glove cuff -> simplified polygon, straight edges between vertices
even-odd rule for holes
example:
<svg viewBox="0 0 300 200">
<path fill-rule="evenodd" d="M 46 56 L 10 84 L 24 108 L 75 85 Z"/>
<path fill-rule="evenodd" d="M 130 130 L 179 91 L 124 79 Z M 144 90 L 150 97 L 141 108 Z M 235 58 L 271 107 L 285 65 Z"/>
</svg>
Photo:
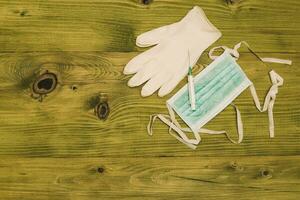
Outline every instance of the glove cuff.
<svg viewBox="0 0 300 200">
<path fill-rule="evenodd" d="M 190 10 L 186 16 L 180 21 L 182 28 L 181 26 L 181 31 L 184 32 L 185 37 L 184 38 L 185 42 L 187 43 L 189 47 L 189 51 L 191 52 L 191 64 L 196 64 L 192 61 L 197 61 L 202 53 L 206 49 L 210 46 L 217 40 L 221 37 L 222 33 L 209 21 L 204 12 L 200 7 L 196 6 L 191 10 Z"/>
<path fill-rule="evenodd" d="M 199 29 L 200 31 L 213 32 L 218 34 L 220 38 L 221 34 L 221 32 L 211 23 L 207 17 L 204 12 L 200 7 L 196 6 L 194 6 L 194 8 L 188 12 L 186 16 L 181 20 L 183 24 L 187 24 L 191 26 L 194 26 L 194 29 Z"/>
</svg>

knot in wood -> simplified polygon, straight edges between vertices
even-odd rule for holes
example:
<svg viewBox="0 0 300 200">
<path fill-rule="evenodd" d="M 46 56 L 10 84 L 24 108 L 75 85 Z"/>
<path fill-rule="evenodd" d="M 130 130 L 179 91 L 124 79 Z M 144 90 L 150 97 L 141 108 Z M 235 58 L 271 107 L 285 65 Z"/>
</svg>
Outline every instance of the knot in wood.
<svg viewBox="0 0 300 200">
<path fill-rule="evenodd" d="M 141 3 L 145 5 L 150 5 L 148 4 L 152 3 L 153 0 L 141 0 Z"/>
<path fill-rule="evenodd" d="M 234 161 L 230 163 L 230 168 L 236 171 L 243 171 L 244 168 L 236 162 Z"/>
<path fill-rule="evenodd" d="M 27 15 L 28 11 L 24 10 L 20 12 L 20 16 L 23 17 Z"/>
<path fill-rule="evenodd" d="M 78 87 L 76 85 L 72 85 L 71 88 L 73 91 L 77 91 Z"/>
<path fill-rule="evenodd" d="M 33 85 L 33 92 L 37 94 L 46 94 L 50 93 L 56 88 L 57 84 L 57 76 L 53 73 L 46 72 L 38 77 L 35 81 Z"/>
<path fill-rule="evenodd" d="M 234 4 L 238 3 L 242 0 L 225 0 L 225 1 L 228 5 L 231 4 L 231 5 Z"/>
<path fill-rule="evenodd" d="M 99 98 L 100 98 L 99 102 L 96 106 L 95 109 L 95 113 L 97 117 L 101 120 L 105 120 L 107 119 L 110 112 L 109 104 L 108 103 L 108 99 L 106 94 L 101 93 Z"/>
<path fill-rule="evenodd" d="M 260 177 L 263 178 L 267 179 L 272 178 L 272 170 L 263 168 L 263 169 L 260 170 Z"/>
<path fill-rule="evenodd" d="M 104 173 L 105 169 L 102 167 L 98 167 L 97 170 L 97 172 L 101 174 Z"/>
</svg>

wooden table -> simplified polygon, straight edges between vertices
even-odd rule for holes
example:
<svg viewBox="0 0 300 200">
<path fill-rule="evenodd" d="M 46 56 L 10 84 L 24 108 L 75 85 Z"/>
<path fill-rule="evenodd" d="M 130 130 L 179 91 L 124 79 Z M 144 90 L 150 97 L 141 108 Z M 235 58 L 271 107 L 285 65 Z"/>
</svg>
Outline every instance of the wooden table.
<svg viewBox="0 0 300 200">
<path fill-rule="evenodd" d="M 300 70 L 298 66 L 300 61 L 300 1 L 296 0 L 281 1 L 277 0 L 155 0 L 151 1 L 129 0 L 62 0 L 40 1 L 0 0 L 0 182 L 0 199 L 6 200 L 59 199 L 78 199 L 82 200 L 105 199 L 300 199 Z M 158 98 L 156 94 L 146 99 L 140 96 L 140 88 L 129 88 L 126 84 L 130 77 L 122 74 L 123 67 L 132 58 L 145 49 L 135 47 L 135 38 L 145 31 L 180 20 L 194 4 L 202 7 L 210 20 L 222 31 L 223 36 L 215 45 L 226 45 L 231 47 L 241 40 L 246 40 L 258 54 L 265 57 L 275 57 L 294 60 L 292 66 L 273 64 L 266 66 L 260 62 L 245 48 L 241 49 L 241 57 L 239 63 L 256 86 L 261 102 L 270 86 L 268 72 L 273 69 L 284 78 L 284 86 L 279 88 L 279 92 L 274 109 L 275 129 L 275 139 L 269 139 L 267 113 L 258 113 L 248 90 L 235 100 L 241 111 L 244 122 L 245 137 L 242 144 L 236 145 L 231 143 L 222 135 L 203 135 L 201 144 L 194 152 L 180 143 L 167 133 L 167 127 L 161 123 L 155 123 L 153 137 L 147 136 L 146 127 L 151 113 L 167 113 L 165 102 L 174 92 L 164 98 Z M 228 130 L 232 137 L 236 137 L 235 111 L 230 106 L 205 127 L 220 130 Z M 110 110 L 107 120 L 100 120 L 95 113 L 95 107 L 101 105 L 100 111 L 105 112 L 104 102 L 108 103 Z M 205 52 L 194 69 L 200 71 L 200 64 L 211 63 Z M 186 82 L 182 81 L 177 89 Z"/>
</svg>

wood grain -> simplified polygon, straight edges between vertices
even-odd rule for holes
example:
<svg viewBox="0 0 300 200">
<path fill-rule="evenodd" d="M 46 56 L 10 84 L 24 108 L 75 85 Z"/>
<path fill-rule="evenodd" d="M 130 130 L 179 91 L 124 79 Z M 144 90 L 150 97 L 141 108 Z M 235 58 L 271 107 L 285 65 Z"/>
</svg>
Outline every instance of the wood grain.
<svg viewBox="0 0 300 200">
<path fill-rule="evenodd" d="M 35 199 L 78 199 L 82 200 L 105 199 L 196 199 L 204 197 L 208 199 L 280 199 L 295 200 L 300 198 L 300 168 L 299 164 L 300 158 L 295 156 L 263 156 L 261 157 L 238 157 L 230 158 L 226 157 L 208 158 L 162 158 L 80 158 L 76 159 L 58 158 L 3 158 L 0 162 L 1 171 L 0 176 L 0 195 L 7 200 L 16 199 L 30 200 Z"/>
<path fill-rule="evenodd" d="M 43 1 L 29 0 L 25 1 L 13 0 L 0 0 L 0 43 L 1 51 L 11 52 L 18 51 L 96 51 L 127 52 L 139 50 L 135 47 L 135 37 L 144 32 L 179 20 L 195 5 L 201 6 L 209 18 L 223 33 L 223 37 L 216 44 L 232 45 L 242 40 L 248 41 L 257 52 L 300 52 L 300 28 L 298 24 L 300 17 L 298 13 L 300 2 L 296 0 L 283 1 L 273 0 L 260 1 L 256 0 L 242 0 L 238 1 L 218 0 L 196 0 L 190 1 L 178 0 L 174 1 L 164 0 L 156 0 L 148 5 L 143 5 L 141 0 L 88 0 L 84 1 L 78 0 L 59 0 Z"/>
<path fill-rule="evenodd" d="M 21 155 L 27 157 L 43 156 L 60 157 L 74 157 L 83 156 L 96 157 L 111 156 L 115 157 L 124 156 L 142 157 L 147 156 L 206 156 L 279 155 L 298 155 L 300 142 L 299 137 L 299 104 L 300 98 L 297 92 L 300 88 L 299 71 L 298 64 L 300 60 L 298 54 L 262 54 L 269 56 L 292 59 L 295 63 L 291 66 L 272 64 L 268 66 L 263 65 L 251 54 L 245 53 L 241 55 L 240 64 L 256 86 L 261 102 L 270 86 L 268 73 L 272 68 L 281 75 L 285 80 L 284 86 L 279 88 L 279 92 L 274 109 L 276 136 L 273 140 L 269 138 L 267 113 L 259 113 L 255 107 L 249 91 L 245 91 L 235 102 L 240 108 L 244 122 L 245 134 L 244 142 L 239 145 L 232 145 L 223 135 L 215 136 L 203 135 L 203 142 L 196 151 L 191 151 L 167 133 L 167 127 L 160 122 L 155 123 L 153 138 L 147 135 L 146 128 L 150 114 L 161 113 L 166 113 L 165 100 L 172 96 L 185 82 L 181 83 L 173 93 L 164 98 L 159 98 L 155 95 L 149 98 L 141 98 L 140 93 L 140 88 L 129 88 L 126 83 L 130 76 L 122 76 L 123 66 L 137 53 L 112 53 L 46 52 L 44 53 L 5 53 L 0 56 L 0 125 L 0 155 Z M 31 84 L 42 70 L 48 70 L 57 74 L 60 83 L 55 91 L 51 93 L 41 102 L 31 97 Z M 213 120 L 206 127 L 218 130 L 228 130 L 232 136 L 236 138 L 235 121 L 235 114 L 232 108 L 228 108 Z M 106 121 L 101 121 L 94 115 L 95 99 L 100 92 L 107 93 L 111 113 Z M 208 57 L 203 56 L 199 63 L 209 63 Z M 72 86 L 76 86 L 76 90 L 72 90 Z M 196 70 L 200 69 L 199 64 Z"/>
<path fill-rule="evenodd" d="M 11 200 L 37 200 L 150 199 L 285 199 L 300 200 L 300 156 L 300 94 L 300 35 L 299 16 L 300 1 L 294 0 L 279 1 L 275 0 L 154 0 L 145 6 L 142 0 L 25 0 L 0 0 L 0 199 Z M 280 87 L 274 108 L 275 130 L 275 139 L 269 139 L 267 113 L 258 113 L 248 90 L 234 101 L 241 111 L 244 123 L 245 134 L 243 143 L 239 145 L 232 144 L 222 135 L 214 136 L 202 135 L 203 140 L 197 150 L 193 151 L 183 145 L 167 133 L 167 127 L 159 122 L 155 123 L 153 137 L 147 136 L 146 127 L 151 113 L 167 113 L 165 101 L 186 83 L 181 82 L 173 93 L 163 98 L 158 98 L 156 94 L 146 99 L 140 96 L 140 88 L 129 88 L 126 84 L 130 77 L 122 74 L 123 66 L 139 52 L 145 49 L 135 47 L 135 38 L 145 31 L 180 20 L 195 4 L 202 7 L 210 20 L 222 31 L 223 37 L 214 45 L 224 45 L 231 46 L 242 40 L 247 41 L 255 51 L 266 57 L 275 57 L 294 60 L 292 66 L 273 64 L 264 65 L 245 49 L 240 49 L 241 55 L 239 62 L 246 73 L 256 86 L 261 102 L 270 86 L 268 73 L 272 68 L 284 78 L 284 86 Z M 228 108 L 204 127 L 220 130 L 228 130 L 232 136 L 236 137 L 234 109 Z M 48 71 L 57 75 L 58 84 L 54 91 L 46 95 L 33 94 L 32 85 L 41 75 Z M 99 120 L 93 111 L 99 102 L 99 94 L 107 95 L 110 114 L 106 120 Z M 195 74 L 201 70 L 200 64 L 204 65 L 211 62 L 204 54 L 195 68 Z"/>
</svg>

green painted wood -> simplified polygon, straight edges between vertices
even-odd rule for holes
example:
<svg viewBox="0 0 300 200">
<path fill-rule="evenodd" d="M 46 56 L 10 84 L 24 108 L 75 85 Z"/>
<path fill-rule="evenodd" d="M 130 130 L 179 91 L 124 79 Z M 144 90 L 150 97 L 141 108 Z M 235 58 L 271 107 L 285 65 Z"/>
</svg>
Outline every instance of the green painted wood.
<svg viewBox="0 0 300 200">
<path fill-rule="evenodd" d="M 135 39 L 138 34 L 179 20 L 195 5 L 201 6 L 211 20 L 222 32 L 223 36 L 216 44 L 223 44 L 232 45 L 241 40 L 247 40 L 258 52 L 299 52 L 300 46 L 300 29 L 298 24 L 300 17 L 298 13 L 300 2 L 296 0 L 281 1 L 275 0 L 267 0 L 263 1 L 253 0 L 194 0 L 190 1 L 180 0 L 173 1 L 165 0 L 155 0 L 147 5 L 142 4 L 140 0 L 88 0 L 84 1 L 78 0 L 59 0 L 43 1 L 29 0 L 25 1 L 13 0 L 0 0 L 0 43 L 1 51 L 119 51 L 134 51 L 138 50 L 135 46 Z"/>
<path fill-rule="evenodd" d="M 277 156 L 259 157 L 217 157 L 204 159 L 191 157 L 165 158 L 82 158 L 75 159 L 61 158 L 27 158 L 4 158 L 0 160 L 1 171 L 0 176 L 0 195 L 7 200 L 21 199 L 28 200 L 36 199 L 40 200 L 49 199 L 53 200 L 62 199 L 83 200 L 106 199 L 196 199 L 204 198 L 209 199 L 239 199 L 243 200 L 254 199 L 280 199 L 295 200 L 300 198 L 299 164 L 300 160 L 298 156 Z"/>
<path fill-rule="evenodd" d="M 142 98 L 139 93 L 141 88 L 129 88 L 126 84 L 130 76 L 124 76 L 122 72 L 124 65 L 137 53 L 82 53 L 52 52 L 48 53 L 19 53 L 13 54 L 7 53 L 0 55 L 0 122 L 1 126 L 0 155 L 20 155 L 28 157 L 39 156 L 70 157 L 87 156 L 91 157 L 108 156 L 173 156 L 260 155 L 298 155 L 300 142 L 297 138 L 299 133 L 299 105 L 300 97 L 297 92 L 300 88 L 299 71 L 298 64 L 300 60 L 298 54 L 260 54 L 264 56 L 269 56 L 292 59 L 294 63 L 291 67 L 272 63 L 267 67 L 262 64 L 251 54 L 242 54 L 239 62 L 257 88 L 261 103 L 271 84 L 267 73 L 273 68 L 285 79 L 284 86 L 279 88 L 279 92 L 274 109 L 275 129 L 275 139 L 269 138 L 267 113 L 259 113 L 256 109 L 248 89 L 235 101 L 241 112 L 244 121 L 245 135 L 244 143 L 237 145 L 231 144 L 223 135 L 213 136 L 203 135 L 203 142 L 195 153 L 167 133 L 167 126 L 158 121 L 154 125 L 154 137 L 147 136 L 146 128 L 150 114 L 161 113 L 168 113 L 164 102 L 186 83 L 184 79 L 173 93 L 164 98 L 158 98 L 156 94 L 149 98 Z M 60 82 L 56 89 L 41 102 L 32 97 L 32 84 L 40 72 L 47 71 L 56 73 Z M 235 111 L 229 107 L 205 127 L 217 130 L 228 130 L 232 136 L 236 137 Z M 101 92 L 107 94 L 111 112 L 106 122 L 99 120 L 94 113 L 95 102 L 93 101 Z M 205 64 L 210 62 L 207 56 L 203 56 L 194 73 L 200 69 L 200 63 Z M 76 90 L 71 89 L 75 86 Z"/>
<path fill-rule="evenodd" d="M 190 1 L 178 0 L 153 0 L 149 5 L 143 5 L 141 0 L 61 0 L 39 1 L 0 0 L 0 198 L 5 200 L 22 199 L 65 199 L 203 199 L 299 199 L 300 181 L 299 173 L 300 131 L 300 105 L 299 52 L 300 48 L 299 1 L 295 0 L 280 1 L 274 0 L 194 0 Z M 167 112 L 164 102 L 175 93 L 186 81 L 181 82 L 173 93 L 164 98 L 159 98 L 155 95 L 148 98 L 142 98 L 139 93 L 141 88 L 130 88 L 125 85 L 130 77 L 122 74 L 123 66 L 140 51 L 145 50 L 134 45 L 136 36 L 145 31 L 174 22 L 182 18 L 193 5 L 201 6 L 209 18 L 222 32 L 223 36 L 215 45 L 226 45 L 231 46 L 241 40 L 246 40 L 260 56 L 293 59 L 293 66 L 274 64 L 263 65 L 246 49 L 241 49 L 241 57 L 239 62 L 256 87 L 261 101 L 270 86 L 268 73 L 272 68 L 284 78 L 284 86 L 280 87 L 274 108 L 275 128 L 275 139 L 269 139 L 267 114 L 258 112 L 253 104 L 249 91 L 245 91 L 235 102 L 241 111 L 244 122 L 245 135 L 243 143 L 238 145 L 231 144 L 223 135 L 213 136 L 203 135 L 201 144 L 196 151 L 190 150 L 167 133 L 167 127 L 159 122 L 155 123 L 153 137 L 147 136 L 146 129 L 150 114 Z M 228 130 L 232 136 L 236 137 L 234 109 L 228 108 L 204 127 L 221 130 Z M 47 71 L 56 75 L 58 84 L 54 91 L 41 99 L 32 89 L 36 80 Z M 99 93 L 102 101 L 107 98 L 110 112 L 106 121 L 99 120 L 95 114 L 94 109 L 100 101 Z M 195 69 L 195 74 L 201 70 L 201 66 L 211 62 L 204 54 Z"/>
</svg>

